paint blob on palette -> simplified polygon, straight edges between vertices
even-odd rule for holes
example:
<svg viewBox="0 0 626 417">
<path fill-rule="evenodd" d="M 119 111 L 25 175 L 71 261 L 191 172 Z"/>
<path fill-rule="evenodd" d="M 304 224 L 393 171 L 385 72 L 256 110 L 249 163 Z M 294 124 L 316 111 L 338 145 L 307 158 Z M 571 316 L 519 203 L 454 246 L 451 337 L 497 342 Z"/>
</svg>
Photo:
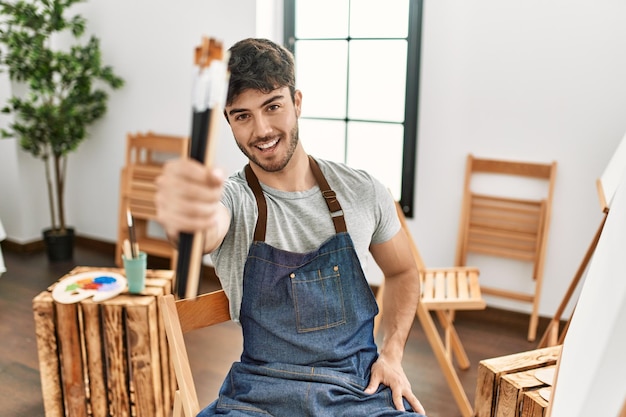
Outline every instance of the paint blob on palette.
<svg viewBox="0 0 626 417">
<path fill-rule="evenodd" d="M 54 300 L 60 303 L 67 304 L 75 303 L 93 296 L 93 302 L 103 301 L 116 296 L 124 291 L 127 287 L 127 281 L 125 277 L 117 273 L 106 271 L 89 271 L 70 276 L 59 281 L 54 288 L 52 292 L 52 296 Z"/>
</svg>

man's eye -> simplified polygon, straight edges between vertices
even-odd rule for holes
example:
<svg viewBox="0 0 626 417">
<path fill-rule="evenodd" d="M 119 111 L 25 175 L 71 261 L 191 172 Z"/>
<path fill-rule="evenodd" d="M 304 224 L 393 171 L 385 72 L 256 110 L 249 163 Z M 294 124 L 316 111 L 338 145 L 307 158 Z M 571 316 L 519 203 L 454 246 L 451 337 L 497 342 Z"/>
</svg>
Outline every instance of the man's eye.
<svg viewBox="0 0 626 417">
<path fill-rule="evenodd" d="M 238 121 L 242 121 L 245 120 L 250 116 L 246 114 L 241 114 L 236 117 L 237 122 Z"/>
<path fill-rule="evenodd" d="M 277 110 L 281 107 L 277 104 L 273 104 L 268 107 L 268 110 L 273 111 Z"/>
</svg>

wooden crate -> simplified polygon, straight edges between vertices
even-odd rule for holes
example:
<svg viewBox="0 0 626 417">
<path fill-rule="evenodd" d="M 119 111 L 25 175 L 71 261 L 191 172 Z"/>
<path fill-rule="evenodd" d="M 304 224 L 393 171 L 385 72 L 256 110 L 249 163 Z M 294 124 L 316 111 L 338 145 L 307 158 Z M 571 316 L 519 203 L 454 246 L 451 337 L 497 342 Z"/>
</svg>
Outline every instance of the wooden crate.
<svg viewBox="0 0 626 417">
<path fill-rule="evenodd" d="M 535 379 L 531 371 L 536 369 L 555 365 L 561 351 L 561 345 L 484 360 L 479 363 L 475 400 L 475 417 L 492 417 L 519 416 L 520 404 L 524 392 L 545 386 Z"/>
<path fill-rule="evenodd" d="M 495 408 L 495 417 L 517 417 L 524 414 L 520 413 L 522 404 L 525 398 L 525 394 L 539 390 L 551 386 L 535 378 L 536 367 L 534 369 L 506 374 L 501 377 Z M 556 365 L 552 365 L 541 368 L 556 370 Z"/>
<path fill-rule="evenodd" d="M 124 293 L 105 301 L 94 303 L 91 298 L 72 304 L 63 304 L 55 302 L 52 297 L 52 286 L 34 298 L 33 303 L 44 407 L 46 417 L 131 417 L 168 417 L 171 409 L 175 387 L 175 378 L 169 355 L 165 333 L 158 308 L 158 296 L 172 292 L 173 271 L 159 270 L 147 270 L 146 289 L 139 295 Z M 63 278 L 76 274 L 93 270 L 123 273 L 123 269 L 108 268 L 76 267 Z"/>
<path fill-rule="evenodd" d="M 521 416 L 526 417 L 545 417 L 548 406 L 548 401 L 541 396 L 539 390 L 532 390 L 524 393 L 523 398 L 521 404 Z"/>
</svg>

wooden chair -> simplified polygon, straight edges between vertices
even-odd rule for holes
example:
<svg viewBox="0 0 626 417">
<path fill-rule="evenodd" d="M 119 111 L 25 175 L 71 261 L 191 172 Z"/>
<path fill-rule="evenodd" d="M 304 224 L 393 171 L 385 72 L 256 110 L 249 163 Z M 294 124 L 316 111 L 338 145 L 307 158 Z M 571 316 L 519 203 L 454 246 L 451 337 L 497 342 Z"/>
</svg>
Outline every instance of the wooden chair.
<svg viewBox="0 0 626 417">
<path fill-rule="evenodd" d="M 536 337 L 538 318 L 538 310 L 541 292 L 546 248 L 547 244 L 557 163 L 534 163 L 476 158 L 470 154 L 467 158 L 463 201 L 462 206 L 455 264 L 459 266 L 465 266 L 470 253 L 507 258 L 531 262 L 533 266 L 532 277 L 535 281 L 533 294 L 499 288 L 482 286 L 483 294 L 512 299 L 533 304 L 528 331 L 528 340 L 533 341 Z M 521 189 L 519 181 L 539 182 L 543 189 L 548 189 L 539 197 L 522 197 L 510 195 Z M 485 182 L 498 183 L 499 192 L 506 186 L 506 193 L 480 193 L 474 190 L 477 182 L 484 186 Z"/>
<path fill-rule="evenodd" d="M 192 298 L 175 300 L 172 294 L 166 295 L 159 298 L 160 309 L 176 377 L 178 388 L 175 393 L 172 417 L 195 417 L 201 409 L 199 403 L 183 335 L 187 332 L 225 322 L 230 320 L 229 303 L 223 289 Z"/>
<path fill-rule="evenodd" d="M 128 134 L 127 139 L 125 164 L 121 171 L 118 231 L 115 259 L 117 266 L 122 266 L 121 256 L 123 249 L 123 243 L 128 237 L 127 209 L 131 210 L 137 241 L 141 251 L 152 255 L 171 259 L 171 268 L 176 269 L 176 250 L 164 236 L 159 236 L 149 233 L 149 224 L 155 220 L 156 214 L 154 199 L 156 189 L 155 180 L 161 173 L 163 163 L 169 158 L 187 155 L 189 143 L 188 138 L 184 137 L 161 135 L 150 132 L 146 134 Z"/>
<path fill-rule="evenodd" d="M 421 297 L 416 314 L 419 321 L 429 342 L 455 400 L 463 417 L 472 417 L 473 413 L 471 405 L 463 388 L 452 362 L 453 356 L 456 360 L 460 369 L 464 370 L 470 368 L 470 362 L 454 326 L 453 320 L 454 312 L 462 310 L 480 310 L 485 308 L 486 304 L 481 295 L 479 280 L 479 270 L 474 267 L 453 267 L 431 268 L 426 267 L 410 231 L 400 204 L 396 202 L 396 210 L 403 229 L 409 239 L 411 250 L 419 272 L 419 278 L 421 282 Z M 378 289 L 376 297 L 379 304 L 379 308 L 383 313 L 376 318 L 377 321 L 384 320 L 384 310 L 383 303 L 384 281 Z M 432 311 L 437 317 L 444 334 L 443 341 L 436 325 L 431 316 Z"/>
</svg>

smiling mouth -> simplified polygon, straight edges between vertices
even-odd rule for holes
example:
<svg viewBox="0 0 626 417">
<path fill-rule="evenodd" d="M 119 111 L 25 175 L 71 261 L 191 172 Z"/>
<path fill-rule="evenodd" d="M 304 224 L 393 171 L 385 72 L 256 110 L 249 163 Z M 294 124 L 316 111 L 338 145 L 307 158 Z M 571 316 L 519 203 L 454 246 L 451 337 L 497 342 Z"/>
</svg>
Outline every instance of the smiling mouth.
<svg viewBox="0 0 626 417">
<path fill-rule="evenodd" d="M 276 146 L 280 140 L 279 138 L 276 138 L 272 140 L 258 145 L 256 145 L 256 148 L 262 151 L 268 151 L 276 147 Z"/>
</svg>

